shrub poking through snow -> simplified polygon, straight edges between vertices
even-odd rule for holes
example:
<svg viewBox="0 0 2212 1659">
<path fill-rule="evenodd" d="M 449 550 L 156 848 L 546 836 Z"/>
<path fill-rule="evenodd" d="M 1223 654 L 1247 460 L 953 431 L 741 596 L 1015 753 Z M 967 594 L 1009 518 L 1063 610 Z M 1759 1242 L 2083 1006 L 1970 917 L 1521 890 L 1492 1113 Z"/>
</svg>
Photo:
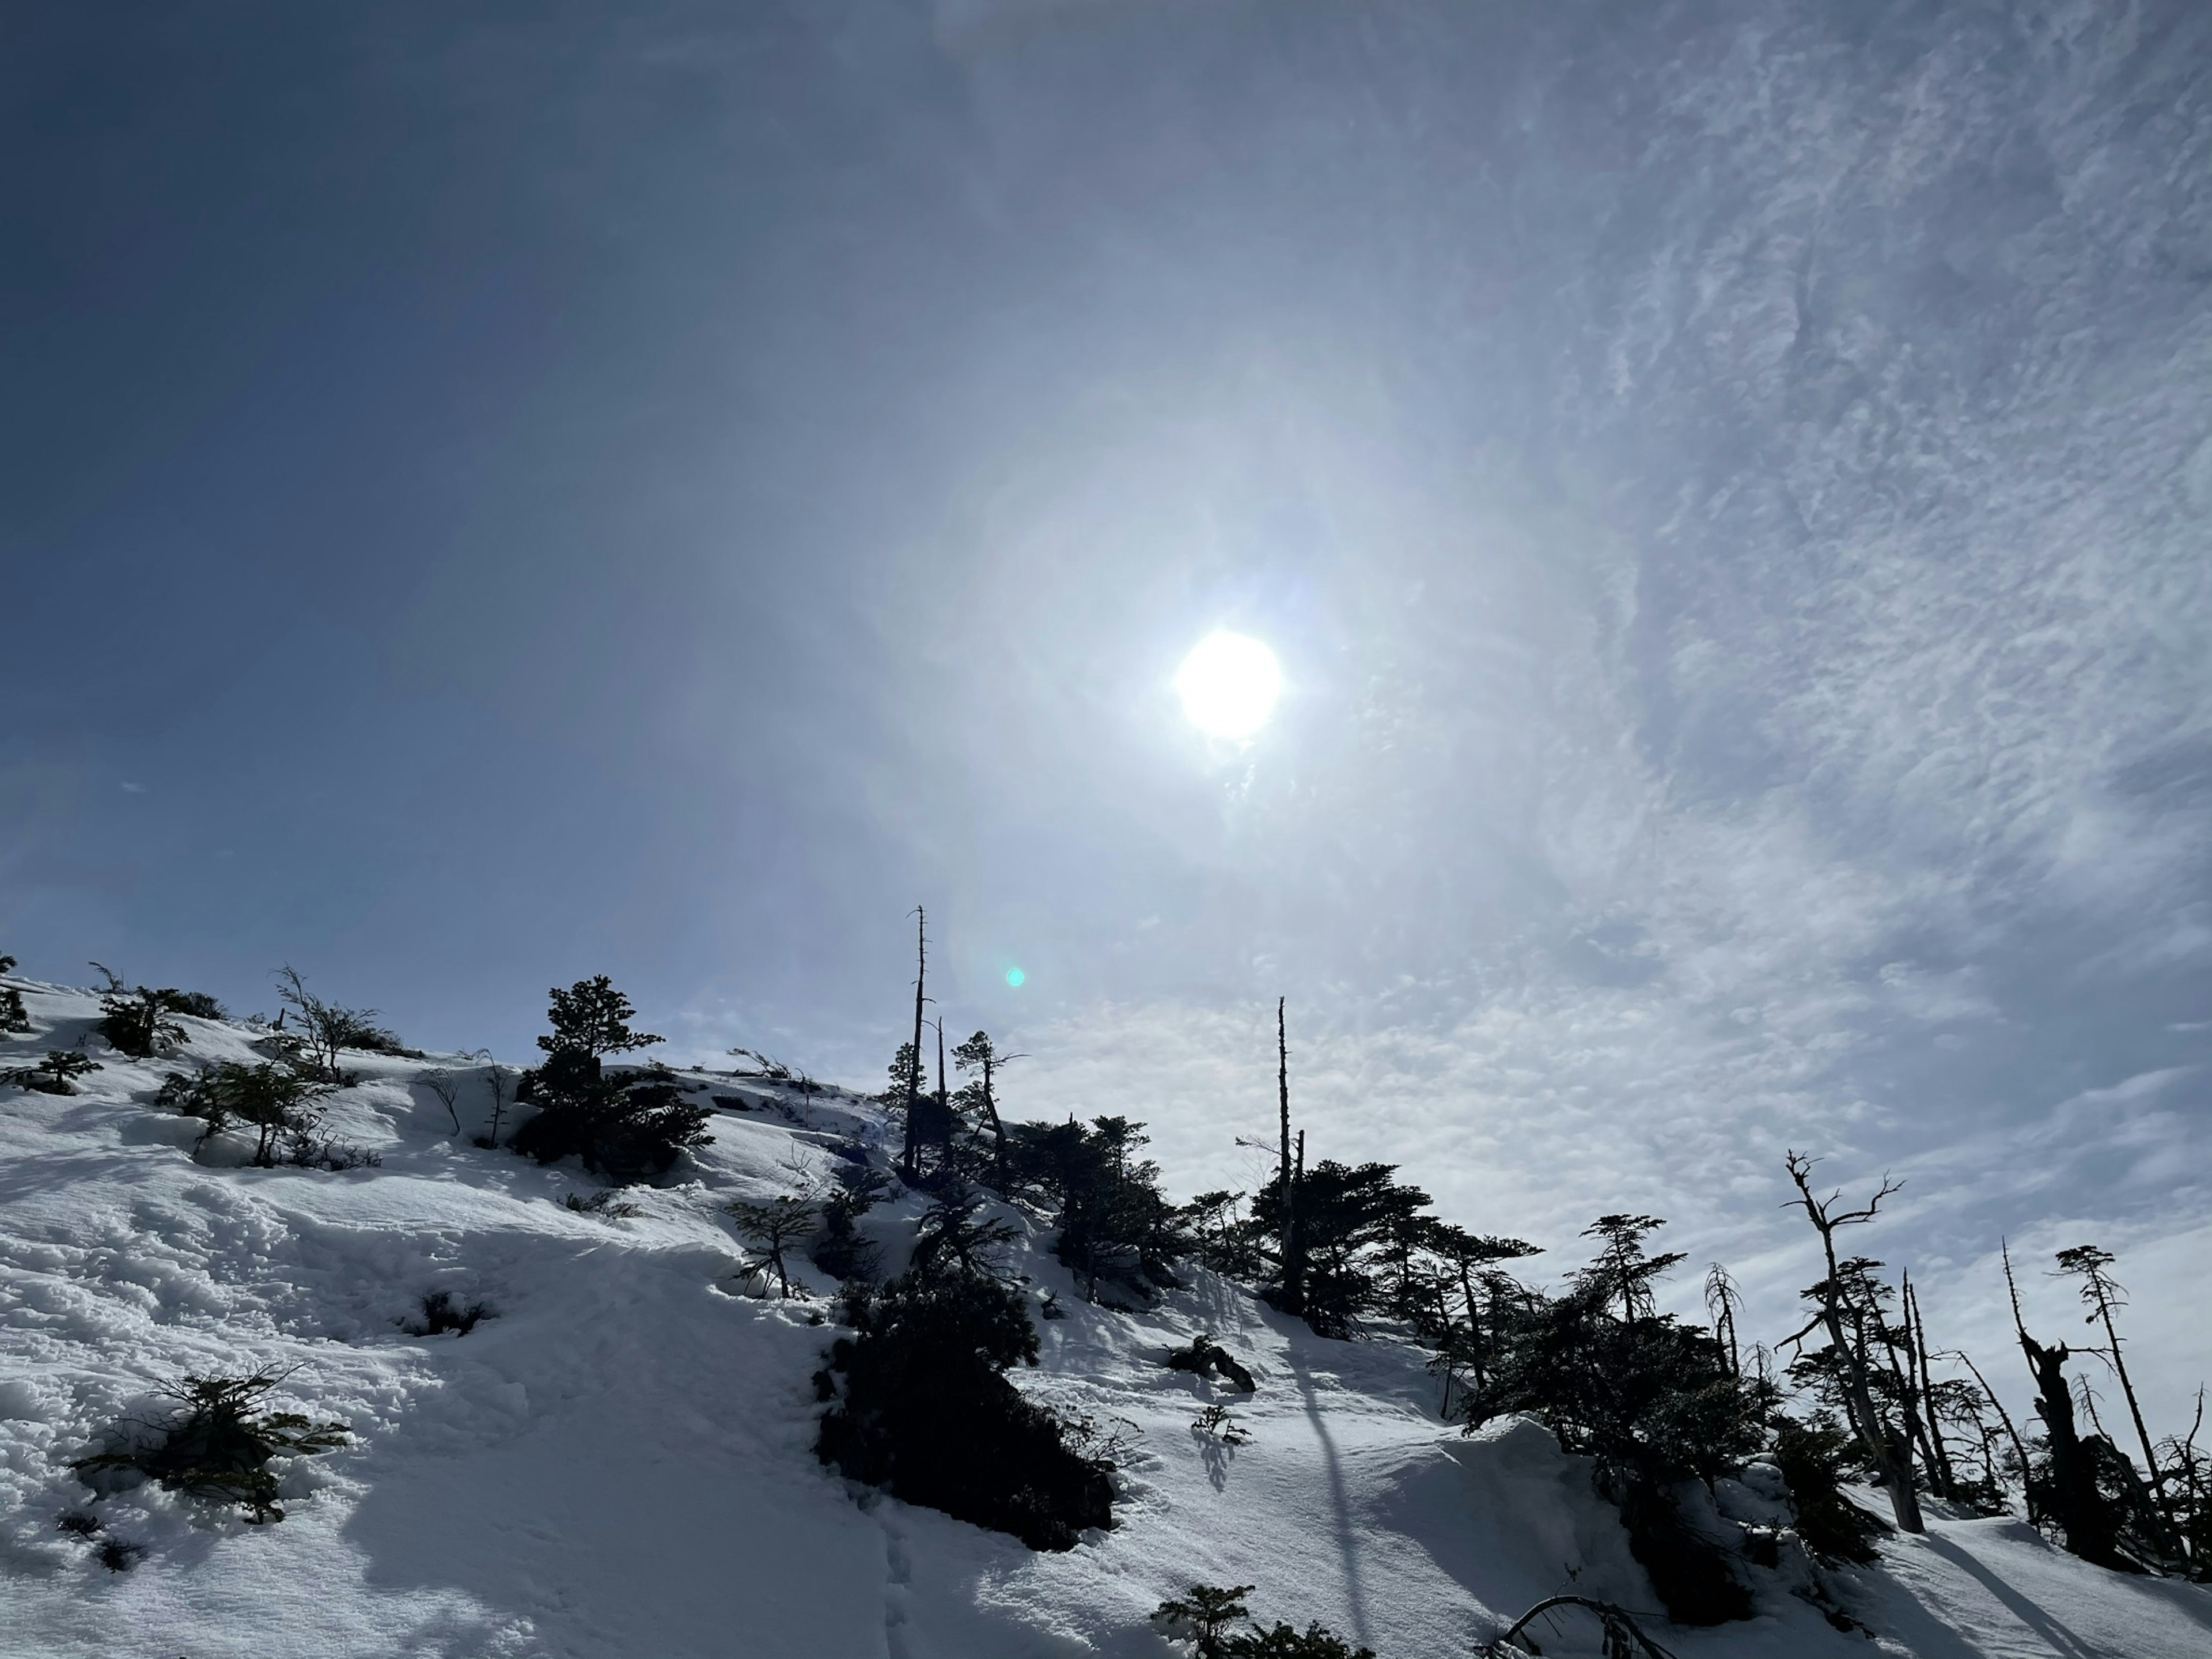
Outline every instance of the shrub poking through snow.
<svg viewBox="0 0 2212 1659">
<path fill-rule="evenodd" d="M 763 1275 L 770 1270 L 775 1274 L 781 1296 L 787 1300 L 791 1292 L 785 1253 L 796 1241 L 814 1232 L 818 1224 L 818 1212 L 813 1205 L 788 1195 L 780 1195 L 765 1204 L 735 1201 L 726 1206 L 740 1237 L 757 1252 L 755 1269 Z"/>
<path fill-rule="evenodd" d="M 483 1302 L 473 1302 L 464 1307 L 458 1303 L 450 1291 L 441 1290 L 425 1294 L 421 1299 L 421 1319 L 399 1322 L 402 1328 L 411 1336 L 422 1337 L 448 1334 L 465 1336 L 480 1322 L 498 1316 Z"/>
<path fill-rule="evenodd" d="M 1193 1419 L 1190 1427 L 1194 1433 L 1214 1439 L 1223 1445 L 1234 1446 L 1248 1443 L 1251 1437 L 1233 1419 L 1229 1407 L 1218 1402 L 1213 1402 L 1205 1407 Z"/>
<path fill-rule="evenodd" d="M 121 1540 L 109 1539 L 103 1541 L 95 1552 L 95 1558 L 102 1567 L 114 1572 L 128 1572 L 144 1559 L 148 1552 L 143 1545 Z"/>
<path fill-rule="evenodd" d="M 633 1006 L 603 975 L 550 993 L 551 1034 L 536 1039 L 548 1057 L 542 1066 L 525 1074 L 516 1098 L 540 1108 L 511 1139 L 514 1150 L 548 1164 L 574 1154 L 592 1170 L 623 1185 L 641 1182 L 664 1172 L 685 1148 L 706 1143 L 711 1109 L 687 1103 L 664 1066 L 610 1078 L 604 1071 L 602 1056 L 658 1043 L 661 1037 L 630 1030 Z"/>
<path fill-rule="evenodd" d="M 97 1516 L 87 1511 L 68 1510 L 58 1517 L 56 1524 L 58 1530 L 72 1536 L 88 1539 L 103 1530 L 103 1523 Z"/>
<path fill-rule="evenodd" d="M 821 1205 L 820 1231 L 810 1252 L 817 1266 L 841 1281 L 854 1279 L 872 1280 L 877 1276 L 881 1252 L 878 1245 L 859 1232 L 855 1222 L 880 1200 L 891 1184 L 889 1176 L 862 1162 L 842 1162 L 832 1173 L 836 1188 Z"/>
<path fill-rule="evenodd" d="M 267 1465 L 279 1455 L 314 1455 L 347 1443 L 350 1432 L 343 1422 L 315 1423 L 298 1413 L 267 1412 L 261 1403 L 284 1374 L 258 1371 L 240 1376 L 187 1376 L 163 1392 L 180 1405 L 163 1424 L 130 1425 L 156 1430 L 161 1437 L 157 1443 L 130 1445 L 76 1461 L 70 1467 L 81 1474 L 129 1471 L 151 1478 L 167 1489 L 243 1508 L 251 1524 L 283 1520 L 277 1483 Z"/>
<path fill-rule="evenodd" d="M 287 1012 L 297 1015 L 298 1051 L 305 1066 L 325 1083 L 342 1086 L 353 1080 L 338 1065 L 341 1052 L 348 1050 L 404 1056 L 411 1054 L 393 1033 L 376 1024 L 374 1009 L 346 1009 L 308 992 L 299 972 L 288 964 L 277 971 L 278 995 Z"/>
<path fill-rule="evenodd" d="M 69 1096 L 76 1093 L 71 1080 L 100 1068 L 99 1063 L 75 1050 L 52 1050 L 37 1065 L 0 1073 L 0 1084 L 12 1084 L 51 1095 Z"/>
<path fill-rule="evenodd" d="M 1202 1378 L 1215 1374 L 1245 1393 L 1255 1392 L 1256 1385 L 1249 1371 L 1211 1339 L 1209 1333 L 1200 1333 L 1187 1348 L 1170 1350 L 1164 1360 L 1169 1368 L 1192 1373 Z"/>
<path fill-rule="evenodd" d="M 1841 1484 L 1847 1479 L 1867 1479 L 1873 1470 L 1863 1446 L 1829 1415 L 1821 1413 L 1808 1419 L 1779 1417 L 1775 1420 L 1775 1442 L 1768 1455 L 1782 1473 L 1790 1490 L 1798 1534 L 1808 1552 L 1825 1566 L 1869 1563 L 1878 1559 L 1877 1540 L 1891 1529 L 1883 1520 L 1844 1496 Z"/>
<path fill-rule="evenodd" d="M 190 1041 L 187 1032 L 174 1018 L 180 994 L 170 989 L 153 989 L 142 985 L 127 995 L 117 988 L 101 997 L 102 1018 L 95 1028 L 116 1050 L 135 1058 L 149 1058 Z"/>
<path fill-rule="evenodd" d="M 225 1060 L 196 1074 L 173 1074 L 156 1094 L 155 1102 L 204 1122 L 199 1145 L 234 1127 L 252 1130 L 257 1139 L 252 1162 L 258 1167 L 275 1167 L 281 1148 L 293 1153 L 281 1161 L 310 1166 L 349 1167 L 369 1159 L 364 1153 L 346 1163 L 343 1155 L 352 1152 L 313 1139 L 322 1116 L 312 1103 L 331 1086 L 303 1075 L 288 1064 L 267 1060 L 252 1065 Z"/>
<path fill-rule="evenodd" d="M 1012 1534 L 1038 1551 L 1071 1549 L 1085 1529 L 1111 1526 L 1111 1464 L 1071 1449 L 1054 1413 L 1023 1396 L 1003 1375 L 1014 1364 L 1036 1364 L 1040 1345 L 1020 1293 L 993 1277 L 957 1270 L 933 1278 L 901 1277 L 877 1291 L 848 1285 L 846 1313 L 855 1334 L 832 1345 L 829 1368 L 843 1377 L 842 1400 L 823 1419 L 817 1455 L 849 1477 L 984 1528 Z"/>
<path fill-rule="evenodd" d="M 637 1216 L 642 1212 L 637 1205 L 620 1198 L 617 1188 L 605 1188 L 583 1198 L 573 1193 L 563 1195 L 563 1206 L 573 1212 L 597 1216 L 609 1219 L 628 1219 Z"/>
<path fill-rule="evenodd" d="M 1214 1587 L 1193 1584 L 1183 1596 L 1164 1600 L 1152 1614 L 1152 1624 L 1167 1640 L 1193 1644 L 1195 1659 L 1376 1659 L 1371 1649 L 1352 1647 L 1322 1625 L 1311 1623 L 1303 1633 L 1284 1622 L 1266 1628 L 1253 1621 L 1249 1631 L 1237 1632 L 1229 1628 L 1236 1620 L 1250 1619 L 1245 1599 L 1254 1586 Z"/>
</svg>

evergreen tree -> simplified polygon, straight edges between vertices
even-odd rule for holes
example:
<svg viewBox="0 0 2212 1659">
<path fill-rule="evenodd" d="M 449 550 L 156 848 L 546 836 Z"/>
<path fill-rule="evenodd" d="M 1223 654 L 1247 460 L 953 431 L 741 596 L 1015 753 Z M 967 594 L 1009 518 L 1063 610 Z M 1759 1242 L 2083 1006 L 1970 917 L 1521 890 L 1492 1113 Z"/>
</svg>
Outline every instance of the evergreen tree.
<svg viewBox="0 0 2212 1659">
<path fill-rule="evenodd" d="M 710 1110 L 688 1103 L 665 1066 L 610 1076 L 602 1056 L 647 1046 L 663 1039 L 630 1029 L 635 1009 L 603 975 L 550 993 L 549 1018 L 554 1030 L 536 1039 L 547 1060 L 523 1076 L 516 1100 L 539 1107 L 509 1142 L 515 1151 L 547 1164 L 575 1154 L 588 1169 L 623 1185 L 645 1180 L 666 1170 L 685 1148 L 706 1144 Z"/>
<path fill-rule="evenodd" d="M 19 990 L 13 987 L 0 986 L 0 1036 L 28 1031 L 31 1028 L 27 1011 Z M 11 973 L 16 965 L 16 959 L 10 956 L 0 955 L 0 976 Z"/>
</svg>

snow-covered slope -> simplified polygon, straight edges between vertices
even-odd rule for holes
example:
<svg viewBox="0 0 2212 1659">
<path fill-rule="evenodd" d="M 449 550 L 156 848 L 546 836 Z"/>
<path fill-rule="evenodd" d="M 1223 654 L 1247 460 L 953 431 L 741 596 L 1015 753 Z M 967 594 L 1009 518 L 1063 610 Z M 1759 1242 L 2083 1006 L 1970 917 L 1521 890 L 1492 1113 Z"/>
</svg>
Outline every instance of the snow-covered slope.
<svg viewBox="0 0 2212 1659">
<path fill-rule="evenodd" d="M 1146 1615 L 1192 1582 L 1255 1583 L 1255 1611 L 1355 1636 L 1388 1659 L 1463 1656 L 1527 1604 L 1570 1588 L 1645 1608 L 1653 1597 L 1582 1468 L 1524 1420 L 1467 1438 L 1435 1417 L 1435 1381 L 1395 1345 L 1324 1341 L 1206 1273 L 1144 1313 L 1088 1307 L 1034 1235 L 1009 1265 L 1066 1312 L 1041 1324 L 1044 1362 L 1021 1385 L 1121 1431 L 1129 1443 L 1117 1528 L 1055 1556 L 848 1486 L 811 1455 L 830 1284 L 805 1268 L 806 1301 L 750 1296 L 721 1206 L 818 1180 L 839 1140 L 882 1141 L 882 1121 L 866 1102 L 690 1074 L 686 1083 L 756 1103 L 716 1115 L 714 1143 L 616 1219 L 563 1206 L 591 1178 L 470 1144 L 488 1104 L 478 1068 L 461 1094 L 462 1133 L 420 1078 L 437 1064 L 354 1056 L 363 1080 L 334 1098 L 329 1127 L 383 1161 L 340 1174 L 192 1160 L 196 1126 L 146 1103 L 174 1061 L 135 1062 L 85 1041 L 101 1065 L 70 1097 L 0 1090 L 0 1656 L 542 1656 L 642 1659 L 738 1655 L 987 1659 L 1068 1655 L 1166 1656 Z M 2212 1654 L 2212 1595 L 2087 1570 L 2013 1522 L 1941 1522 L 1842 1588 L 1883 1652 L 2154 1659 Z M 289 1467 L 286 1520 L 259 1528 L 147 1485 L 100 1500 L 106 1535 L 147 1547 L 135 1571 L 112 1573 L 54 1522 L 91 1495 L 66 1466 L 169 1378 L 266 1366 L 289 1368 L 282 1392 L 300 1410 L 351 1425 L 349 1448 Z M 1682 1656 L 1864 1654 L 1869 1638 L 1838 1632 L 1777 1584 L 1753 1623 L 1663 1638 Z M 1159 1362 L 1200 1329 L 1236 1351 L 1259 1378 L 1257 1396 L 1225 1395 L 1251 1439 L 1226 1447 L 1191 1427 L 1214 1389 Z M 85 1038 L 99 1009 L 90 994 L 21 982 L 36 1030 L 0 1046 L 9 1066 Z M 437 1289 L 489 1303 L 499 1316 L 465 1337 L 410 1338 L 398 1325 Z M 253 1058 L 246 1028 L 189 1020 L 191 1061 Z M 1547 1653 L 1592 1651 L 1595 1632 L 1565 1625 L 1543 1635 Z M 915 1211 L 911 1198 L 869 1218 L 890 1238 Z"/>
</svg>

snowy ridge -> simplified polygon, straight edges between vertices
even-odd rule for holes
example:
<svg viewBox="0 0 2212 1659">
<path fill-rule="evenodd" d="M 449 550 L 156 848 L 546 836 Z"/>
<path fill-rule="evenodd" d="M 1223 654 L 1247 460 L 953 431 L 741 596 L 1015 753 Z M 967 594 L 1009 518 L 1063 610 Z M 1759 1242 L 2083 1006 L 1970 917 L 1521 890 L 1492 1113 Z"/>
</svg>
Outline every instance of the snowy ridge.
<svg viewBox="0 0 2212 1659">
<path fill-rule="evenodd" d="M 382 1161 L 344 1172 L 243 1167 L 216 1145 L 191 1158 L 199 1126 L 147 1103 L 179 1064 L 255 1059 L 251 1028 L 191 1018 L 182 1058 L 132 1062 L 88 1034 L 100 1010 L 93 994 L 18 980 L 34 1030 L 0 1045 L 0 1068 L 82 1042 L 100 1064 L 70 1097 L 0 1090 L 0 1655 L 283 1659 L 375 1655 L 985 1659 L 1175 1653 L 1145 1622 L 1158 1601 L 1196 1582 L 1253 1583 L 1255 1613 L 1328 1625 L 1391 1659 L 1464 1656 L 1526 1606 L 1561 1589 L 1656 1607 L 1612 1513 L 1539 1425 L 1516 1419 L 1469 1438 L 1437 1419 L 1436 1381 L 1397 1344 L 1323 1340 L 1207 1273 L 1138 1313 L 1087 1307 L 1030 1217 L 1009 1267 L 1066 1313 L 1040 1323 L 1043 1363 L 1016 1381 L 1060 1407 L 1127 1426 L 1118 1528 L 1057 1556 L 850 1486 L 814 1459 L 815 1390 L 834 1285 L 798 1263 L 809 1298 L 784 1303 L 752 1295 L 721 1206 L 820 1181 L 842 1140 L 883 1145 L 882 1115 L 858 1097 L 683 1073 L 684 1086 L 753 1103 L 715 1115 L 712 1141 L 621 1218 L 574 1212 L 561 1199 L 599 1189 L 582 1172 L 473 1146 L 489 1100 L 462 1060 L 461 1134 L 421 1079 L 441 1062 L 349 1055 L 362 1080 L 331 1098 L 326 1127 Z M 2019 1522 L 1936 1521 L 1926 1539 L 1891 1540 L 1882 1565 L 1837 1580 L 1872 1636 L 1838 1632 L 1777 1579 L 1750 1623 L 1662 1635 L 1678 1655 L 2183 1659 L 2212 1653 L 2212 1595 L 2105 1574 L 2054 1552 Z M 284 1403 L 351 1425 L 352 1445 L 284 1470 L 288 1519 L 260 1528 L 148 1484 L 101 1499 L 106 1535 L 146 1547 L 135 1571 L 110 1573 L 54 1522 L 91 1495 L 67 1465 L 180 1373 L 285 1368 Z M 1159 1363 L 1201 1329 L 1237 1353 L 1260 1383 L 1249 1401 Z M 410 1338 L 398 1326 L 438 1289 L 497 1313 L 465 1337 Z M 1230 1447 L 1193 1431 L 1191 1417 L 1218 1397 L 1252 1437 Z M 908 1196 L 866 1218 L 893 1250 L 921 1206 Z M 1547 1653 L 1595 1652 L 1595 1629 L 1566 1624 L 1541 1634 Z"/>
</svg>

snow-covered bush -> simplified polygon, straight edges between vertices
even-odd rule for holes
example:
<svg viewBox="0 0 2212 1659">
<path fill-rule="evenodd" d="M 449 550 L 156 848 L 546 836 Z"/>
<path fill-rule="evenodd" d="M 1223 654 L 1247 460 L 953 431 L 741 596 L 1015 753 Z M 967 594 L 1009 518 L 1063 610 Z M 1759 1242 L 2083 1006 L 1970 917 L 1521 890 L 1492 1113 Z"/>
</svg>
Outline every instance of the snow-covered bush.
<svg viewBox="0 0 2212 1659">
<path fill-rule="evenodd" d="M 343 1422 L 315 1423 L 298 1413 L 266 1412 L 262 1400 L 283 1377 L 266 1370 L 238 1376 L 187 1376 L 163 1391 L 179 1404 L 164 1422 L 119 1424 L 115 1448 L 76 1461 L 70 1467 L 84 1476 L 136 1472 L 173 1491 L 243 1507 L 251 1523 L 283 1520 L 276 1480 L 267 1466 L 278 1454 L 313 1455 L 347 1443 L 350 1432 Z M 160 1437 L 149 1443 L 137 1437 L 149 1430 Z"/>
<path fill-rule="evenodd" d="M 451 1291 L 441 1290 L 425 1294 L 421 1300 L 421 1320 L 400 1322 L 401 1328 L 412 1336 L 422 1337 L 447 1334 L 466 1335 L 482 1321 L 497 1316 L 494 1310 L 483 1302 L 474 1302 L 464 1306 L 458 1303 Z"/>
<path fill-rule="evenodd" d="M 1071 1549 L 1085 1529 L 1112 1525 L 1110 1466 L 1103 1458 L 1083 1456 L 1067 1446 L 1060 1422 L 1048 1409 L 1025 1398 L 1002 1374 L 1013 1364 L 1036 1364 L 1040 1346 L 1020 1293 L 987 1274 L 952 1271 L 933 1278 L 901 1277 L 878 1291 L 849 1286 L 846 1310 L 855 1334 L 832 1345 L 829 1369 L 842 1377 L 842 1399 L 823 1419 L 817 1455 L 849 1477 L 982 1527 L 1012 1534 L 1038 1551 Z"/>
</svg>

